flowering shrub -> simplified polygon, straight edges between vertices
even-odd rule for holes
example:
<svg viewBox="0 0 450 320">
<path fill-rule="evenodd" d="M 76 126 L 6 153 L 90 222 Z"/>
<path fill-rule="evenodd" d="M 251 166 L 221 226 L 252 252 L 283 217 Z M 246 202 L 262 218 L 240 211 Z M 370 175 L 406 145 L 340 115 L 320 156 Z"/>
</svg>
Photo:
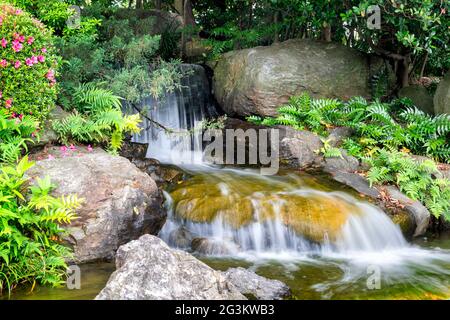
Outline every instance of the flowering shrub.
<svg viewBox="0 0 450 320">
<path fill-rule="evenodd" d="M 40 121 L 44 119 L 54 104 L 56 97 L 56 88 L 55 71 L 59 62 L 52 44 L 52 36 L 42 23 L 27 13 L 8 4 L 0 3 L 0 108 L 5 108 L 18 115 L 31 115 Z"/>
</svg>

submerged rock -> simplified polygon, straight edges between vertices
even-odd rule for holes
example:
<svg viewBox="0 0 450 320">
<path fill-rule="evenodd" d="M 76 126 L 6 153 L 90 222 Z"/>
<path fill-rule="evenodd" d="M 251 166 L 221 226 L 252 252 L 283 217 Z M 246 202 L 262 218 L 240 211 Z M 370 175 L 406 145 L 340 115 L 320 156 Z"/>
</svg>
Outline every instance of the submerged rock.
<svg viewBox="0 0 450 320">
<path fill-rule="evenodd" d="M 326 238 L 333 240 L 339 235 L 341 229 L 351 214 L 359 214 L 358 207 L 338 195 L 332 195 L 306 188 L 302 190 L 303 181 L 298 181 L 298 188 L 292 189 L 293 187 L 286 189 L 286 183 L 275 184 L 275 180 L 269 180 L 259 179 L 253 176 L 229 176 L 225 173 L 217 179 L 213 176 L 199 174 L 179 185 L 171 193 L 175 210 L 175 215 L 180 218 L 199 223 L 210 223 L 218 219 L 224 224 L 233 229 L 239 229 L 257 221 L 262 222 L 269 220 L 279 219 L 284 225 L 291 228 L 298 234 L 315 242 L 322 242 Z M 224 178 L 224 182 L 219 182 L 220 177 Z"/>
<path fill-rule="evenodd" d="M 183 226 L 172 231 L 169 235 L 169 245 L 179 248 L 189 248 L 191 245 L 193 238 L 193 236 L 191 232 Z"/>
<path fill-rule="evenodd" d="M 337 43 L 327 43 L 305 39 L 295 39 L 267 46 L 228 52 L 213 66 L 214 72 L 213 86 L 215 97 L 226 113 L 231 116 L 237 115 L 244 116 L 254 114 L 267 116 L 275 114 L 278 107 L 288 101 L 289 97 L 307 92 L 316 97 L 337 98 L 346 100 L 354 96 L 370 97 L 371 92 L 369 84 L 370 78 L 380 70 L 387 67 L 380 59 L 372 58 L 368 59 L 366 55 Z"/>
<path fill-rule="evenodd" d="M 202 238 L 193 238 L 191 245 L 192 250 L 198 253 L 205 255 L 226 255 L 235 254 L 238 250 L 238 246 L 234 243 L 230 241 L 223 241 L 214 239 Z"/>
<path fill-rule="evenodd" d="M 248 296 L 252 296 L 259 300 L 280 300 L 290 295 L 290 288 L 279 280 L 272 280 L 258 275 L 254 272 L 239 266 L 238 268 L 231 268 L 222 273 L 226 278 L 230 282 L 243 294 Z"/>
<path fill-rule="evenodd" d="M 112 274 L 105 287 L 95 299 L 100 300 L 232 300 L 242 300 L 247 299 L 219 272 L 214 270 L 188 253 L 170 248 L 159 238 L 149 235 L 145 235 L 136 240 L 132 241 L 120 247 L 116 256 L 116 271 Z"/>
<path fill-rule="evenodd" d="M 91 152 L 83 151 L 81 146 L 77 150 L 64 153 L 55 148 L 49 150 L 53 158 L 38 161 L 26 174 L 32 178 L 49 176 L 52 182 L 57 186 L 54 192 L 56 196 L 75 193 L 85 201 L 77 212 L 79 218 L 66 227 L 70 235 L 68 240 L 74 247 L 74 257 L 77 262 L 84 262 L 112 258 L 119 246 L 146 233 L 157 234 L 165 222 L 166 214 L 162 207 L 163 198 L 154 181 L 146 174 L 142 172 L 126 159 L 119 156 L 113 156 L 100 149 L 95 149 Z M 44 158 L 39 154 L 34 154 L 33 158 Z"/>
</svg>

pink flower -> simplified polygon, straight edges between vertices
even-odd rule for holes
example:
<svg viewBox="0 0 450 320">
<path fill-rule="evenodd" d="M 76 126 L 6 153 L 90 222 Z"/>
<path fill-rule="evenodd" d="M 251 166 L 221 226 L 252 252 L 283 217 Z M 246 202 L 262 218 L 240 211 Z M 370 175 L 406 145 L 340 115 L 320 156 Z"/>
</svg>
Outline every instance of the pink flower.
<svg viewBox="0 0 450 320">
<path fill-rule="evenodd" d="M 7 99 L 5 102 L 5 106 L 6 108 L 10 108 L 12 104 L 12 99 Z"/>
<path fill-rule="evenodd" d="M 2 91 L 0 91 L 0 100 L 2 97 Z"/>
<path fill-rule="evenodd" d="M 26 60 L 25 61 L 27 66 L 32 66 L 33 64 L 33 62 L 31 58 L 26 58 Z"/>
<path fill-rule="evenodd" d="M 16 15 L 18 15 L 22 14 L 23 11 L 19 9 L 18 8 L 15 12 Z"/>
<path fill-rule="evenodd" d="M 75 151 L 76 149 L 76 148 L 72 143 L 69 148 L 71 151 Z"/>
<path fill-rule="evenodd" d="M 31 60 L 33 64 L 37 64 L 38 62 L 38 58 L 36 56 L 32 56 L 31 59 Z"/>
<path fill-rule="evenodd" d="M 60 149 L 60 151 L 65 153 L 66 151 L 67 153 L 68 148 L 65 146 L 61 146 Z"/>
<path fill-rule="evenodd" d="M 6 46 L 8 42 L 5 38 L 2 38 L 1 42 L 1 46 L 4 48 L 6 48 Z"/>
<path fill-rule="evenodd" d="M 93 150 L 92 146 L 90 145 L 88 145 L 87 148 L 88 152 L 92 152 Z"/>
<path fill-rule="evenodd" d="M 1 59 L 3 60 L 0 60 L 0 65 L 1 67 L 5 67 L 9 64 L 8 63 L 5 59 Z"/>
<path fill-rule="evenodd" d="M 47 49 L 45 47 L 40 50 L 44 53 L 48 52 L 47 51 Z"/>
<path fill-rule="evenodd" d="M 41 55 L 39 55 L 38 57 L 37 55 L 37 60 L 42 63 L 43 62 L 45 61 L 45 57 Z"/>
<path fill-rule="evenodd" d="M 25 37 L 23 35 L 19 35 L 17 39 L 19 42 L 23 43 L 25 41 Z"/>
<path fill-rule="evenodd" d="M 17 60 L 14 65 L 14 68 L 17 69 L 21 66 L 21 62 L 18 60 Z"/>
<path fill-rule="evenodd" d="M 28 45 L 31 45 L 34 41 L 34 39 L 31 35 L 27 40 Z"/>
<path fill-rule="evenodd" d="M 49 154 L 48 156 L 48 160 L 52 160 L 56 158 L 54 156 Z"/>
<path fill-rule="evenodd" d="M 13 40 L 12 45 L 13 50 L 16 52 L 18 52 L 22 50 L 23 46 L 17 39 L 15 40 Z"/>
<path fill-rule="evenodd" d="M 53 80 L 54 78 L 54 71 L 53 69 L 49 69 L 45 77 L 49 80 Z"/>
</svg>

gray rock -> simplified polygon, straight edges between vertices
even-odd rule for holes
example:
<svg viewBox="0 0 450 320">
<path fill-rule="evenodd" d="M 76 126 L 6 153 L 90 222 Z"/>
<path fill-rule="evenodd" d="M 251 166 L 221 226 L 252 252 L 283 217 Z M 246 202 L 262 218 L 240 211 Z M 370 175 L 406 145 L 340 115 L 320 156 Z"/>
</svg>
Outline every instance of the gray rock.
<svg viewBox="0 0 450 320">
<path fill-rule="evenodd" d="M 205 238 L 193 238 L 191 245 L 192 250 L 200 254 L 207 255 L 228 255 L 236 253 L 238 250 L 238 245 L 231 241 L 225 241 L 213 239 Z"/>
<path fill-rule="evenodd" d="M 224 272 L 222 272 L 226 279 L 231 283 L 243 294 L 253 296 L 259 300 L 279 300 L 290 295 L 290 290 L 288 286 L 279 280 L 272 280 L 258 275 L 254 272 L 239 266 L 238 268 L 231 268 Z"/>
<path fill-rule="evenodd" d="M 322 167 L 325 172 L 330 173 L 334 173 L 339 171 L 348 172 L 353 172 L 359 169 L 359 162 L 354 156 L 348 155 L 346 151 L 341 149 L 341 153 L 342 157 L 338 157 L 324 158 L 322 163 Z"/>
<path fill-rule="evenodd" d="M 366 55 L 337 43 L 327 43 L 304 39 L 295 39 L 267 46 L 229 52 L 223 55 L 219 61 L 214 65 L 214 73 L 213 86 L 215 97 L 226 113 L 231 116 L 237 115 L 244 116 L 253 114 L 264 115 L 275 115 L 277 108 L 288 101 L 289 97 L 308 91 L 313 97 L 337 98 L 346 100 L 354 96 L 370 97 L 371 92 L 369 82 L 370 76 L 376 73 L 372 68 L 378 68 L 383 64 L 377 63 L 371 63 Z"/>
<path fill-rule="evenodd" d="M 433 101 L 434 101 L 434 110 L 436 115 L 447 113 L 445 114 L 450 114 L 450 72 L 447 72 L 443 79 L 440 82 L 436 90 Z"/>
<path fill-rule="evenodd" d="M 284 165 L 299 168 L 306 168 L 311 166 L 321 158 L 318 153 L 323 144 L 319 136 L 311 132 L 307 131 L 296 130 L 292 128 L 284 126 L 279 126 L 276 128 L 281 129 L 280 136 L 280 159 Z"/>
<path fill-rule="evenodd" d="M 120 247 L 116 256 L 116 270 L 111 276 L 105 287 L 95 299 L 100 300 L 230 300 L 243 300 L 247 299 L 219 272 L 214 270 L 188 253 L 170 248 L 159 238 L 149 235 L 145 235 L 136 240 L 132 241 Z"/>
<path fill-rule="evenodd" d="M 417 108 L 433 116 L 434 112 L 433 97 L 429 94 L 426 88 L 420 85 L 411 85 L 401 89 L 398 93 L 399 97 L 405 97 L 410 99 L 414 104 Z"/>
<path fill-rule="evenodd" d="M 56 144 L 58 140 L 58 136 L 52 127 L 55 120 L 61 120 L 70 114 L 64 110 L 60 106 L 56 106 L 56 107 L 52 109 L 49 115 L 47 120 L 43 123 L 43 130 L 41 130 L 41 135 L 37 138 L 33 138 L 33 142 L 29 144 L 30 149 L 35 150 L 39 149 L 47 145 Z"/>
<path fill-rule="evenodd" d="M 176 229 L 172 231 L 169 235 L 168 243 L 172 246 L 185 249 L 190 247 L 193 239 L 193 236 L 191 232 L 183 226 L 181 227 Z"/>
<path fill-rule="evenodd" d="M 165 222 L 166 214 L 162 207 L 163 198 L 154 181 L 146 174 L 142 172 L 126 159 L 119 156 L 113 156 L 100 149 L 95 149 L 91 152 L 83 151 L 80 146 L 77 151 L 62 155 L 59 149 L 53 148 L 48 151 L 56 158 L 36 161 L 36 165 L 26 173 L 32 178 L 49 176 L 52 182 L 58 186 L 53 193 L 58 196 L 75 193 L 85 201 L 77 212 L 79 219 L 73 221 L 67 228 L 70 234 L 69 241 L 74 247 L 75 261 L 84 262 L 112 258 L 119 246 L 146 233 L 157 234 Z M 43 159 L 43 155 L 35 154 L 34 158 Z"/>
<path fill-rule="evenodd" d="M 358 192 L 373 199 L 378 199 L 380 196 L 380 192 L 375 188 L 370 186 L 368 180 L 363 177 L 355 173 L 352 173 L 339 171 L 332 174 L 333 179 L 352 188 Z"/>
<path fill-rule="evenodd" d="M 351 128 L 347 127 L 337 127 L 330 130 L 329 131 L 329 136 L 326 138 L 330 141 L 329 142 L 332 147 L 339 147 L 345 139 L 350 137 L 352 135 L 353 131 Z"/>
<path fill-rule="evenodd" d="M 386 186 L 385 189 L 391 199 L 398 200 L 400 204 L 405 206 L 404 210 L 412 217 L 415 224 L 415 230 L 413 235 L 414 237 L 422 235 L 425 233 L 428 227 L 431 215 L 427 208 L 422 205 L 420 201 L 416 201 L 409 198 L 405 195 L 397 188 L 394 186 Z"/>
</svg>

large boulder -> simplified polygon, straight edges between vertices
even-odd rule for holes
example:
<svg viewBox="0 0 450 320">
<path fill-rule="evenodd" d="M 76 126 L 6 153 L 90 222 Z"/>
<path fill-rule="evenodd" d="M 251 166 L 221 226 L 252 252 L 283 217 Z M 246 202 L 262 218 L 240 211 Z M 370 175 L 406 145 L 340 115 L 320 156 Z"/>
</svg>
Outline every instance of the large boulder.
<svg viewBox="0 0 450 320">
<path fill-rule="evenodd" d="M 372 76 L 384 68 L 388 68 L 387 64 L 377 58 L 369 58 L 357 51 L 336 43 L 327 43 L 304 39 L 295 39 L 267 46 L 229 52 L 223 55 L 219 61 L 211 64 L 214 70 L 213 90 L 217 100 L 227 114 L 245 116 L 253 114 L 266 115 L 274 115 L 278 106 L 287 102 L 290 97 L 307 91 L 314 97 L 321 97 L 347 99 L 353 96 L 370 97 L 371 93 L 369 83 Z"/>
<path fill-rule="evenodd" d="M 399 97 L 409 98 L 413 103 L 416 107 L 428 114 L 433 115 L 434 113 L 433 98 L 425 87 L 420 85 L 413 85 L 402 88 L 398 93 Z"/>
<path fill-rule="evenodd" d="M 435 114 L 441 114 L 445 113 L 450 114 L 450 72 L 448 72 L 445 76 L 440 82 L 435 93 L 434 98 L 434 108 Z"/>
<path fill-rule="evenodd" d="M 222 272 L 228 281 L 235 285 L 240 292 L 245 295 L 254 297 L 259 300 L 280 300 L 290 295 L 290 290 L 288 286 L 279 280 L 274 280 L 263 277 L 250 270 L 240 267 L 236 268 L 231 268 L 224 272 Z"/>
<path fill-rule="evenodd" d="M 132 241 L 120 247 L 116 256 L 116 270 L 111 276 L 105 287 L 97 296 L 96 300 L 242 300 L 247 299 L 219 272 L 214 270 L 188 253 L 170 248 L 159 238 L 149 235 L 145 235 L 136 240 Z"/>
<path fill-rule="evenodd" d="M 84 147 L 77 147 L 76 150 L 52 148 L 33 155 L 37 164 L 26 173 L 32 178 L 49 176 L 51 180 L 57 187 L 54 192 L 56 196 L 75 193 L 85 201 L 77 212 L 79 217 L 66 227 L 70 234 L 68 240 L 74 247 L 74 257 L 77 262 L 85 262 L 112 258 L 119 246 L 146 233 L 157 234 L 165 222 L 166 214 L 162 207 L 163 198 L 154 181 L 148 176 L 123 157 L 110 155 L 101 149 L 88 150 Z"/>
</svg>

